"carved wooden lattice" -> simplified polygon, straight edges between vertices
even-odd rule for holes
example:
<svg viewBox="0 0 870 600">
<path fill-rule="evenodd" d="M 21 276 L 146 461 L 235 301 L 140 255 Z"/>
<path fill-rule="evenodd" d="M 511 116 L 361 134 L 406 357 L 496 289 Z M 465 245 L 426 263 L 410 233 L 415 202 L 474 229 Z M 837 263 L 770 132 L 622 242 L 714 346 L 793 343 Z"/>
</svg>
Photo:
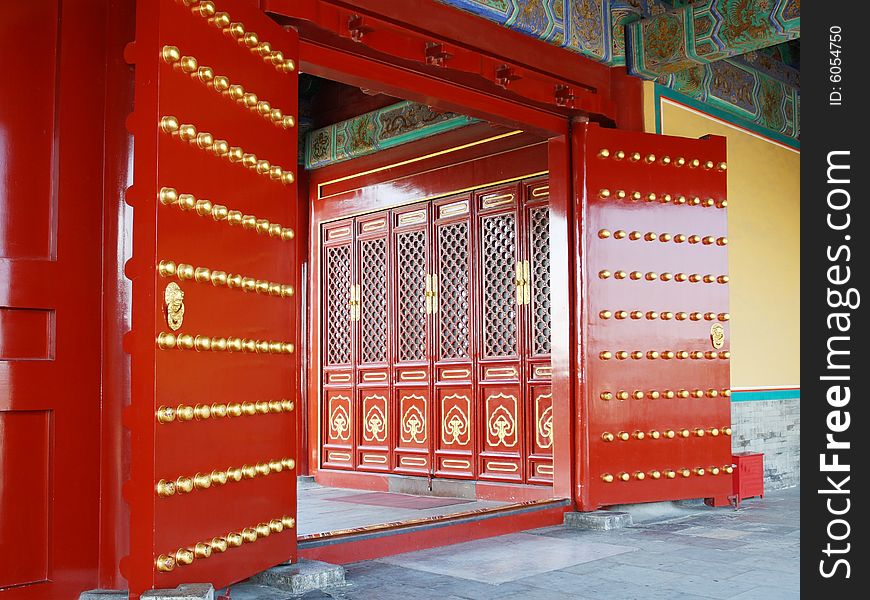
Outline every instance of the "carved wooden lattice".
<svg viewBox="0 0 870 600">
<path fill-rule="evenodd" d="M 387 292 L 386 240 L 381 238 L 361 242 L 361 319 L 362 325 L 361 332 L 361 362 L 366 363 L 380 363 L 387 361 Z"/>
<path fill-rule="evenodd" d="M 531 293 L 532 346 L 534 355 L 545 355 L 551 353 L 551 300 L 550 275 L 549 208 L 545 206 L 532 209 L 530 213 L 529 227 L 530 247 L 530 274 L 532 294 Z"/>
<path fill-rule="evenodd" d="M 350 246 L 345 245 L 326 248 L 327 293 L 327 365 L 349 364 L 351 359 L 350 326 Z"/>
<path fill-rule="evenodd" d="M 515 214 L 505 214 L 483 219 L 481 223 L 483 278 L 484 355 L 489 357 L 514 356 L 517 352 L 516 311 L 515 297 L 516 291 L 515 271 L 516 259 Z"/>
<path fill-rule="evenodd" d="M 440 355 L 443 359 L 458 358 L 467 358 L 469 354 L 469 288 L 468 243 L 469 227 L 467 222 L 460 222 L 440 227 L 438 231 L 439 271 L 439 307 Z"/>
<path fill-rule="evenodd" d="M 397 251 L 398 273 L 397 283 L 398 293 L 398 356 L 400 361 L 409 361 L 424 360 L 426 356 L 426 338 L 425 334 L 426 320 L 425 304 L 426 280 L 425 231 L 413 231 L 397 235 Z"/>
</svg>

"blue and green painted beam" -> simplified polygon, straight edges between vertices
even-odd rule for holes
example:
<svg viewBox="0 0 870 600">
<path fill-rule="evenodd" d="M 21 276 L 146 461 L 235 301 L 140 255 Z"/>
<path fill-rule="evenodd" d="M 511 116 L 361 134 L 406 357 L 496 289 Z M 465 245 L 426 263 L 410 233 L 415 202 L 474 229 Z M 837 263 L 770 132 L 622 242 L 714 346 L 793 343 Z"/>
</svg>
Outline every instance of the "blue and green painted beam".
<svg viewBox="0 0 870 600">
<path fill-rule="evenodd" d="M 315 169 L 341 162 L 466 126 L 480 122 L 476 119 L 455 113 L 436 111 L 423 104 L 406 101 L 386 107 L 325 127 L 310 132 L 306 135 L 305 150 L 305 169 Z"/>
<path fill-rule="evenodd" d="M 800 36 L 800 0 L 771 0 L 767 2 L 755 2 L 751 0 L 701 0 L 629 23 L 626 27 L 626 49 L 629 72 L 634 75 L 652 80 L 702 66 L 795 39 Z"/>
</svg>

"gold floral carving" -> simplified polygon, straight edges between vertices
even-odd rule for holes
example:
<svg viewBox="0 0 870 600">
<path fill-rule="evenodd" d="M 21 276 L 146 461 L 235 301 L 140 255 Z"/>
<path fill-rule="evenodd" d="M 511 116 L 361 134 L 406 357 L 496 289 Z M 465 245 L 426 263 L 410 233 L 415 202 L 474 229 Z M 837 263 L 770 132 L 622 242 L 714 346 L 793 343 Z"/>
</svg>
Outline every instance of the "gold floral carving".
<svg viewBox="0 0 870 600">
<path fill-rule="evenodd" d="M 350 438 L 350 417 L 348 409 L 349 398 L 339 395 L 330 399 L 330 435 L 333 439 L 337 439 L 343 441 L 348 441 Z"/>
<path fill-rule="evenodd" d="M 553 441 L 552 431 L 553 425 L 552 394 L 548 393 L 538 395 L 535 400 L 536 412 L 537 417 L 536 422 L 537 444 L 542 449 L 548 449 L 552 447 Z M 543 402 L 548 405 L 541 410 Z"/>
<path fill-rule="evenodd" d="M 500 393 L 488 397 L 487 402 L 488 414 L 487 425 L 488 443 L 493 446 L 498 446 L 513 447 L 517 445 L 516 416 L 515 418 L 516 406 L 516 397 L 512 395 L 507 395 Z M 513 403 L 513 410 L 509 410 L 504 404 L 500 403 L 493 409 L 490 409 L 490 404 L 499 400 L 507 400 Z"/>
<path fill-rule="evenodd" d="M 372 402 L 364 417 L 365 425 L 363 435 L 364 440 L 370 442 L 385 442 L 387 435 L 387 420 L 382 407 L 386 407 L 386 399 L 378 395 L 374 395 L 365 399 L 364 403 Z"/>
<path fill-rule="evenodd" d="M 406 401 L 413 400 L 420 400 L 425 408 L 425 398 L 415 395 L 410 395 L 402 398 L 402 403 L 403 409 L 401 439 L 404 443 L 416 443 L 420 444 L 425 443 L 427 438 L 426 427 L 426 418 L 424 413 L 418 405 L 412 404 L 405 408 Z"/>
<path fill-rule="evenodd" d="M 442 411 L 443 415 L 442 422 L 442 443 L 449 444 L 467 445 L 470 440 L 470 432 L 468 411 L 470 403 L 467 396 L 456 394 L 442 398 Z M 455 402 L 445 413 L 443 409 L 447 402 L 452 400 Z M 464 404 L 465 410 L 460 406 L 460 402 Z"/>
</svg>

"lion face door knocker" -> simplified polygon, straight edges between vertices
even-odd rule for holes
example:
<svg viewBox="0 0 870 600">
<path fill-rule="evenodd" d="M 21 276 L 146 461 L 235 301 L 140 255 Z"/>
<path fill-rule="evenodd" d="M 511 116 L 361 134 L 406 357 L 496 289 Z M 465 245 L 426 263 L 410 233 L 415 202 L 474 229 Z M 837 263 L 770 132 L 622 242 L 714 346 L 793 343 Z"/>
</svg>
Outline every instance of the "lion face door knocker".
<svg viewBox="0 0 870 600">
<path fill-rule="evenodd" d="M 716 350 L 720 349 L 724 346 L 725 340 L 725 330 L 723 325 L 716 323 L 711 326 L 710 335 L 712 345 Z"/>
<path fill-rule="evenodd" d="M 164 299 L 166 318 L 169 328 L 175 331 L 181 328 L 183 321 L 185 309 L 184 302 L 184 292 L 177 283 L 171 282 L 166 287 L 164 293 Z"/>
</svg>

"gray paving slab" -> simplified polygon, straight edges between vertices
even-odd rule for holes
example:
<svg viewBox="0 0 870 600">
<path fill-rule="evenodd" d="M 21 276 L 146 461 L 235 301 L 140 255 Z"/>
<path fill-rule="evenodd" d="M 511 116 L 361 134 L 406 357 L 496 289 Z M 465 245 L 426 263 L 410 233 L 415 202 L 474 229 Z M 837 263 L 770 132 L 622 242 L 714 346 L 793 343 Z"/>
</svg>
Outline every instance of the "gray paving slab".
<svg viewBox="0 0 870 600">
<path fill-rule="evenodd" d="M 502 583 L 519 579 L 525 576 L 548 572 L 624 552 L 635 551 L 633 547 L 559 539 L 547 539 L 537 536 L 521 533 L 463 543 L 451 546 L 398 555 L 379 560 L 395 565 L 418 570 L 433 572 L 470 580 L 493 583 Z"/>
<path fill-rule="evenodd" d="M 347 585 L 296 596 L 247 584 L 233 587 L 232 600 L 522 600 L 790 600 L 799 598 L 799 488 L 774 492 L 763 500 L 748 500 L 737 512 L 729 508 L 685 510 L 683 516 L 606 532 L 587 531 L 558 526 L 345 565 Z M 362 505 L 353 505 L 350 516 Z"/>
</svg>

